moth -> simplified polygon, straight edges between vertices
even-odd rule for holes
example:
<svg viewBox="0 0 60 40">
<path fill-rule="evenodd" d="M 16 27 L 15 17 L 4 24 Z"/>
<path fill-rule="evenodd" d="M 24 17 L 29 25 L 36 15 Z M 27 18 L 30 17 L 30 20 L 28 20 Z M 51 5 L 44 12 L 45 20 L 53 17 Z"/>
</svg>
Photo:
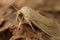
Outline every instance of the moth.
<svg viewBox="0 0 60 40">
<path fill-rule="evenodd" d="M 40 29 L 46 33 L 47 34 L 54 38 L 60 39 L 60 25 L 57 21 L 46 17 L 35 11 L 28 7 L 22 7 L 17 13 L 17 18 L 18 24 L 21 24 L 23 21 L 24 18 L 25 22 L 26 22 L 30 25 L 33 30 L 34 30 L 33 25 L 32 27 L 31 21 L 35 26 L 36 24 L 36 27 Z"/>
</svg>

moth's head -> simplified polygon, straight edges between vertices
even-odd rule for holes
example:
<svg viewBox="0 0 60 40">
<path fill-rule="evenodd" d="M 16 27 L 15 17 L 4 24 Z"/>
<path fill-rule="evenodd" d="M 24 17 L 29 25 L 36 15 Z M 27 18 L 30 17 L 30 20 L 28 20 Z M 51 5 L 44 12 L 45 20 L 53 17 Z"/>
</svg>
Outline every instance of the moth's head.
<svg viewBox="0 0 60 40">
<path fill-rule="evenodd" d="M 16 18 L 18 25 L 19 23 L 19 22 L 23 20 L 23 13 L 19 10 L 18 10 Z"/>
</svg>

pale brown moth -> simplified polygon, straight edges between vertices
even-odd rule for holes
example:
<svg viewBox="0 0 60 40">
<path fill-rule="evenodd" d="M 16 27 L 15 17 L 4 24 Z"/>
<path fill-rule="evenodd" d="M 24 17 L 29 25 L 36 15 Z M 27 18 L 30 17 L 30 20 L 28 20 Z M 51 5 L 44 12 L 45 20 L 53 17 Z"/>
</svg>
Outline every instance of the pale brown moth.
<svg viewBox="0 0 60 40">
<path fill-rule="evenodd" d="M 34 25 L 36 25 L 37 28 L 41 29 L 43 31 L 52 37 L 54 38 L 60 39 L 60 24 L 55 20 L 48 18 L 47 17 L 43 16 L 37 12 L 28 7 L 23 7 L 23 8 L 21 8 L 21 10 L 18 11 L 17 13 L 17 20 L 21 21 L 18 24 L 20 24 L 23 21 L 23 18 L 24 18 L 24 20 L 27 20 L 25 22 L 27 22 L 32 27 L 33 30 L 35 29 L 33 27 L 32 25 L 31 22 L 33 23 Z M 23 16 L 21 17 L 21 13 Z M 19 17 L 20 14 L 20 17 Z M 31 21 L 31 22 L 30 21 Z"/>
</svg>

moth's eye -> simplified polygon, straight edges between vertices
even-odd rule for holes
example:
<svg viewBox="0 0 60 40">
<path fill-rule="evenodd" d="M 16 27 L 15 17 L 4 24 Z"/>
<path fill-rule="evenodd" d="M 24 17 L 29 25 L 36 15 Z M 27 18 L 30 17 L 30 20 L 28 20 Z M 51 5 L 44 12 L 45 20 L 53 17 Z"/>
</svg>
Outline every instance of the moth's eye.
<svg viewBox="0 0 60 40">
<path fill-rule="evenodd" d="M 20 14 L 19 13 L 18 17 L 21 18 L 23 17 L 23 13 L 21 11 Z"/>
</svg>

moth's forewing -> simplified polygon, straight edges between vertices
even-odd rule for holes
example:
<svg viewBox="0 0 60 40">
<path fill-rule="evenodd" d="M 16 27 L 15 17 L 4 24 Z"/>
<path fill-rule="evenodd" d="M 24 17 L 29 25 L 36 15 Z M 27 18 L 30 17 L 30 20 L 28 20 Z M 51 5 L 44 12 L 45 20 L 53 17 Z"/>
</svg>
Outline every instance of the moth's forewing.
<svg viewBox="0 0 60 40">
<path fill-rule="evenodd" d="M 55 38 L 58 38 L 59 40 L 60 36 L 60 24 L 56 21 L 52 19 L 48 18 L 44 16 L 43 16 L 37 12 L 33 10 L 32 9 L 27 7 L 23 7 L 20 11 L 27 17 L 28 17 L 31 22 L 35 25 L 36 25 L 36 27 L 40 29 L 49 35 Z"/>
</svg>

